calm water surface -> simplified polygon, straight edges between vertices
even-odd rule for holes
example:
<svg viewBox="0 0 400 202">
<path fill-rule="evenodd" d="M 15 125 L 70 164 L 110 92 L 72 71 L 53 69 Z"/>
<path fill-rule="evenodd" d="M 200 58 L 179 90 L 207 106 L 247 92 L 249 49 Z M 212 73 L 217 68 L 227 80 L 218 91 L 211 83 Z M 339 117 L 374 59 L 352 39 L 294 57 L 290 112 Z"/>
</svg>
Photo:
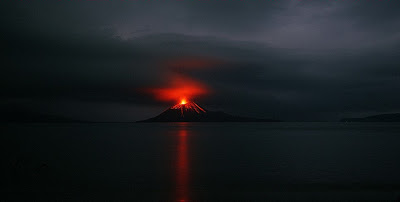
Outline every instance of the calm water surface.
<svg viewBox="0 0 400 202">
<path fill-rule="evenodd" d="M 202 200 L 263 200 L 267 199 L 294 200 L 345 200 L 383 199 L 391 200 L 400 199 L 400 123 L 394 123 L 208 123 L 154 123 L 132 124 L 121 123 L 115 124 L 9 124 L 0 126 L 2 133 L 0 138 L 2 163 L 2 199 L 51 199 L 74 200 L 78 199 L 195 201 Z"/>
</svg>

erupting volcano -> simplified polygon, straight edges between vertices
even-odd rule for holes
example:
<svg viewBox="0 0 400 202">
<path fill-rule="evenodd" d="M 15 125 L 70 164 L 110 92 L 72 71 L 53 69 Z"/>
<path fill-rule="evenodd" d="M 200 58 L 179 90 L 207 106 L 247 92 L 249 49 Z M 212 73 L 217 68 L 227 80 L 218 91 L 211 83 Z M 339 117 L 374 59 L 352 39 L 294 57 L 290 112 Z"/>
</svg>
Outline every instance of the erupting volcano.
<svg viewBox="0 0 400 202">
<path fill-rule="evenodd" d="M 143 120 L 137 122 L 278 122 L 278 120 L 268 119 L 264 119 L 245 117 L 232 116 L 223 112 L 215 111 L 209 111 L 200 106 L 194 102 L 185 100 L 187 99 L 182 99 L 179 103 L 169 108 L 157 116 L 149 119 Z"/>
<path fill-rule="evenodd" d="M 156 100 L 165 101 L 179 100 L 180 101 L 157 116 L 149 119 L 143 120 L 137 122 L 274 122 L 279 120 L 254 118 L 234 116 L 218 111 L 209 111 L 190 100 L 189 99 L 196 97 L 203 97 L 210 94 L 213 91 L 207 85 L 186 75 L 174 73 L 168 79 L 168 81 L 165 86 L 159 87 L 145 88 L 143 92 L 153 95 Z"/>
<path fill-rule="evenodd" d="M 173 106 L 169 109 L 177 109 L 181 111 L 181 116 L 184 117 L 186 113 L 190 112 L 188 113 L 196 112 L 197 114 L 206 113 L 206 110 L 205 110 L 201 107 L 195 103 L 193 102 L 187 102 L 186 99 L 182 99 L 180 103 Z"/>
</svg>

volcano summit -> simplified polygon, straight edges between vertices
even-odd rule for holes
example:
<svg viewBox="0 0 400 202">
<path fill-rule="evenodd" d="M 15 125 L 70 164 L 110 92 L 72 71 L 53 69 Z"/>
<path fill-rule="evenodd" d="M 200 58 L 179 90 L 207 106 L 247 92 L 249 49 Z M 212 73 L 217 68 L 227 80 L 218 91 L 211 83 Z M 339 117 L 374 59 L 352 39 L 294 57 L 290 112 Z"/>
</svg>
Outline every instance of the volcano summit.
<svg viewBox="0 0 400 202">
<path fill-rule="evenodd" d="M 174 105 L 157 116 L 149 119 L 143 120 L 137 122 L 280 122 L 279 120 L 267 119 L 252 118 L 248 117 L 242 117 L 230 115 L 223 112 L 217 111 L 209 111 L 201 107 L 193 102 L 186 102 L 186 100 L 182 100 L 179 104 Z"/>
</svg>

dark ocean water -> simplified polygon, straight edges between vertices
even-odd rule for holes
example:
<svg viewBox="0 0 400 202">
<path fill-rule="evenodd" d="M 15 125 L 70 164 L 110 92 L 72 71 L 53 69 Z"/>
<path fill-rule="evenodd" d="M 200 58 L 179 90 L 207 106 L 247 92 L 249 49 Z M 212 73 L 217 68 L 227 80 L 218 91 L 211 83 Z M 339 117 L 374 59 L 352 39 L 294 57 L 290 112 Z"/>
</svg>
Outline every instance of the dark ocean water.
<svg viewBox="0 0 400 202">
<path fill-rule="evenodd" d="M 394 200 L 400 199 L 400 123 L 206 123 L 117 123 L 113 124 L 1 124 L 1 179 L 2 186 L 0 199 L 12 199 L 111 200 L 164 200 L 168 201 L 239 200 Z"/>
</svg>

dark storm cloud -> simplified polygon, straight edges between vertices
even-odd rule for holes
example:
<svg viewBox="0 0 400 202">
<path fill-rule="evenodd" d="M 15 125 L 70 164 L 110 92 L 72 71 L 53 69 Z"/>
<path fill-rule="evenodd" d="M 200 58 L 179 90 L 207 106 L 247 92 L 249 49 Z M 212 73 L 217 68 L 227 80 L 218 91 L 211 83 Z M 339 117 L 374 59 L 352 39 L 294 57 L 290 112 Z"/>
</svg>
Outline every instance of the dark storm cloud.
<svg viewBox="0 0 400 202">
<path fill-rule="evenodd" d="M 148 87 L 159 87 L 167 84 L 169 74 L 178 72 L 205 84 L 212 89 L 211 95 L 198 98 L 200 103 L 212 108 L 242 115 L 279 118 L 289 120 L 336 120 L 344 116 L 400 111 L 400 98 L 397 94 L 400 84 L 400 33 L 396 28 L 400 23 L 399 6 L 397 1 L 342 2 L 332 1 L 224 1 L 215 1 L 15 1 L 2 2 L 1 11 L 2 64 L 1 81 L 3 102 L 21 100 L 48 103 L 70 103 L 81 102 L 104 109 L 100 103 L 108 103 L 108 113 L 122 105 L 117 111 L 120 115 L 106 120 L 130 120 L 149 116 L 137 109 L 146 106 L 168 106 L 137 90 Z M 209 68 L 178 68 L 167 65 L 168 61 L 192 58 L 219 62 Z M 123 113 L 121 109 L 135 105 L 135 109 L 127 110 L 132 116 Z"/>
</svg>

